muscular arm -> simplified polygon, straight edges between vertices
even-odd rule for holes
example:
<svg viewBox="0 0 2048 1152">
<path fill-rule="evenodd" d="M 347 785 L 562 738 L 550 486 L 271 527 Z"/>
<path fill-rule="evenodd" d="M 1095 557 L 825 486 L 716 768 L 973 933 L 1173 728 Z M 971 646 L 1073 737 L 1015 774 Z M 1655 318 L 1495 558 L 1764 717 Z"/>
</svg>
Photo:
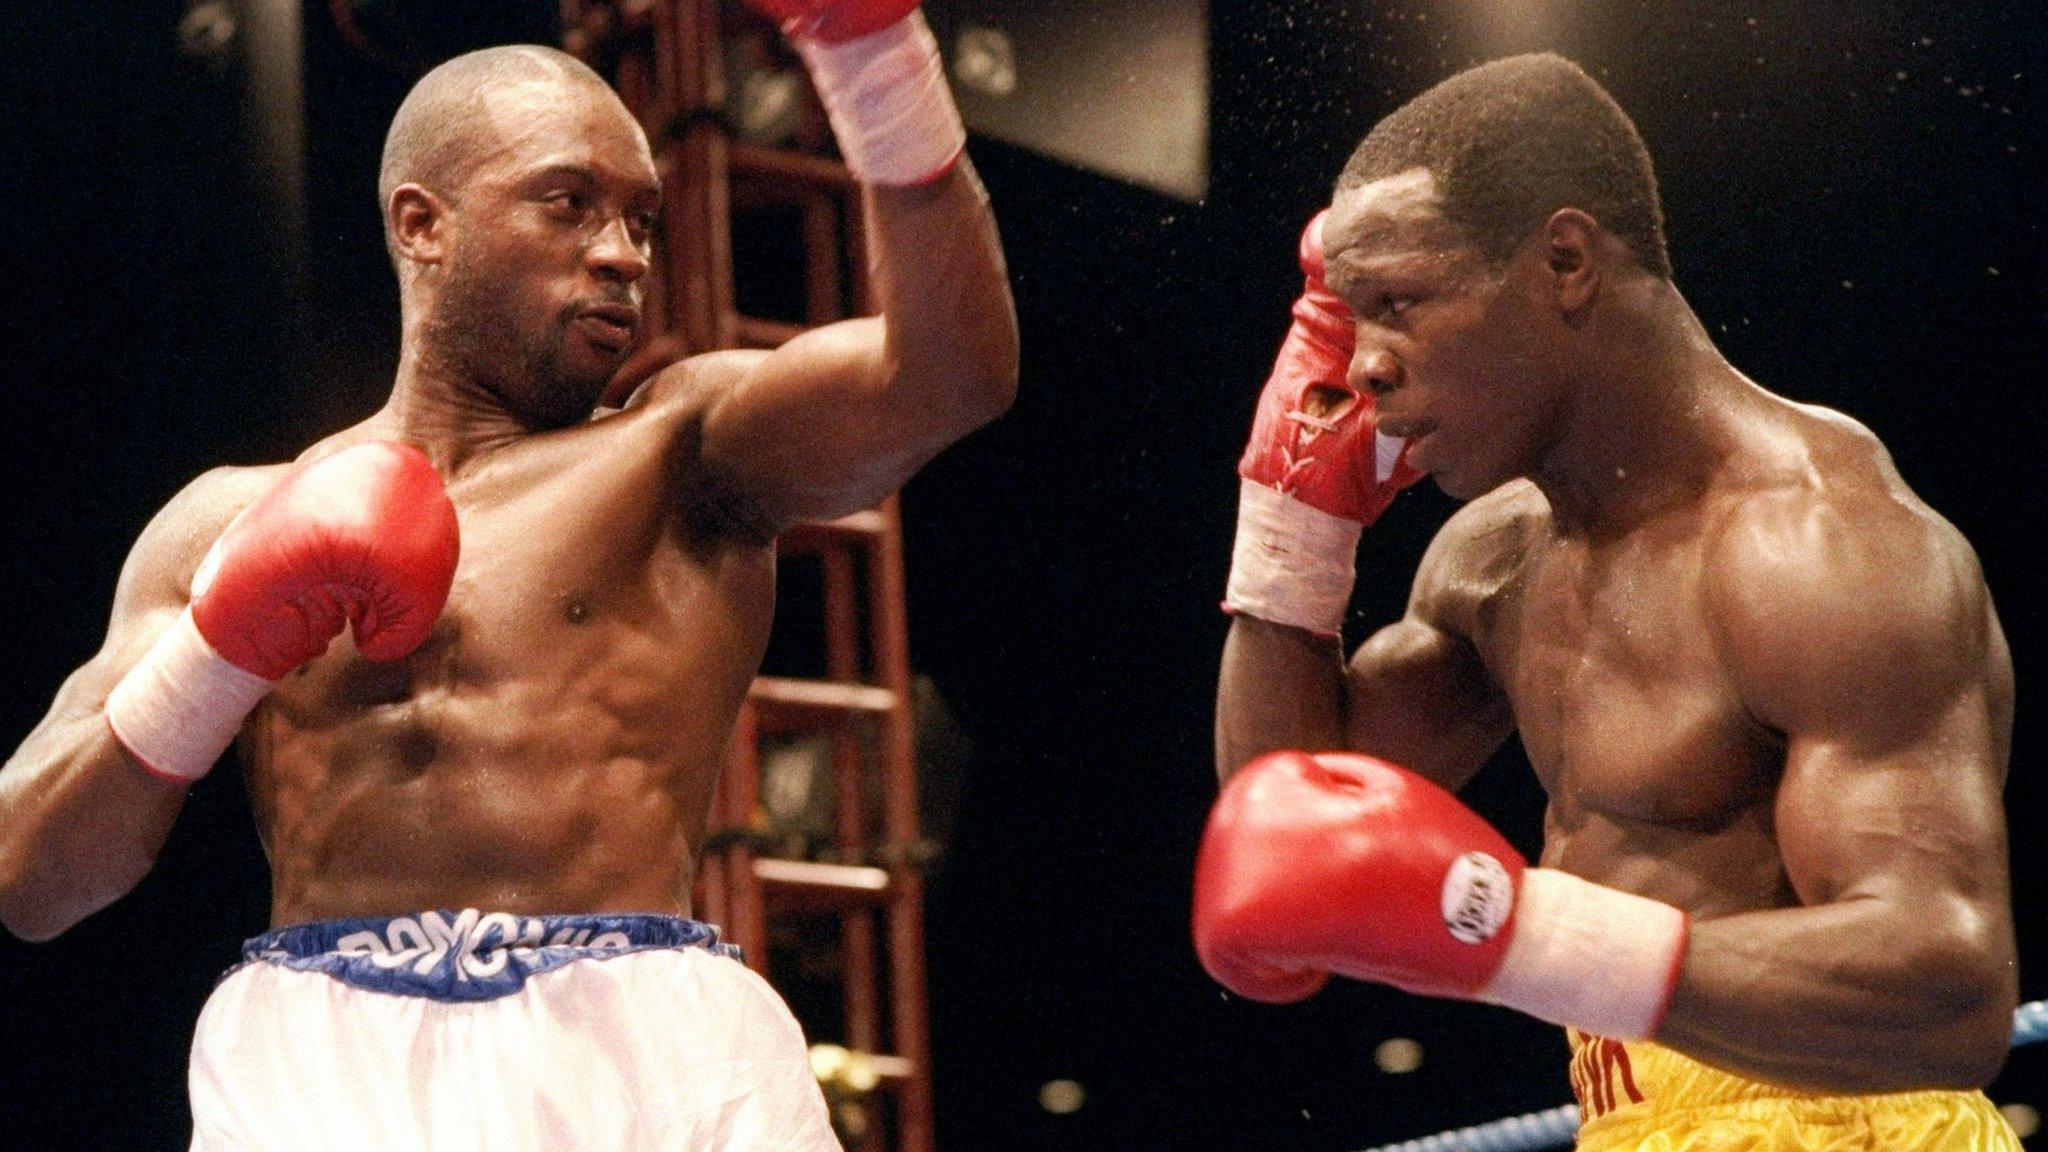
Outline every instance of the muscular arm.
<svg viewBox="0 0 2048 1152">
<path fill-rule="evenodd" d="M 895 490 L 943 448 L 1004 412 L 1014 396 L 1017 376 L 1017 332 L 1002 254 L 985 192 L 966 159 L 927 186 L 867 188 L 866 211 L 882 314 L 814 329 L 765 356 L 710 405 L 703 422 L 699 465 L 711 483 L 744 498 L 772 532 L 800 520 L 828 518 L 871 506 Z"/>
<path fill-rule="evenodd" d="M 2013 707 L 2010 658 L 1973 555 L 1952 528 L 1905 502 L 1874 497 L 1853 507 L 1759 513 L 1731 532 L 1721 570 L 1741 574 L 1715 591 L 1731 660 L 1752 713 L 1786 738 L 1786 768 L 1774 811 L 1785 869 L 1802 906 L 1696 923 L 1672 1006 L 1657 1038 L 1711 1063 L 1774 1082 L 1830 1091 L 1877 1091 L 1986 1084 L 2003 1061 L 2017 989 L 2001 802 Z"/>
<path fill-rule="evenodd" d="M 1444 786 L 1458 788 L 1483 766 L 1512 728 L 1505 696 L 1494 686 L 1468 636 L 1477 604 L 1496 592 L 1518 546 L 1532 489 L 1490 495 L 1460 511 L 1440 532 L 1419 567 L 1405 617 L 1375 633 L 1344 662 L 1338 640 L 1242 615 L 1234 618 L 1224 652 L 1217 705 L 1217 771 L 1223 780 L 1259 754 L 1277 749 L 1362 751 L 1400 763 Z"/>
<path fill-rule="evenodd" d="M 102 649 L 63 683 L 48 713 L 0 770 L 0 925 L 30 941 L 50 939 L 129 891 L 150 869 L 183 802 L 187 787 L 146 773 L 131 761 L 111 734 L 103 712 L 110 691 L 182 612 L 199 558 L 232 516 L 269 482 L 248 483 L 261 473 L 221 471 L 205 475 L 174 499 L 141 534 L 118 581 L 109 628 Z"/>
</svg>

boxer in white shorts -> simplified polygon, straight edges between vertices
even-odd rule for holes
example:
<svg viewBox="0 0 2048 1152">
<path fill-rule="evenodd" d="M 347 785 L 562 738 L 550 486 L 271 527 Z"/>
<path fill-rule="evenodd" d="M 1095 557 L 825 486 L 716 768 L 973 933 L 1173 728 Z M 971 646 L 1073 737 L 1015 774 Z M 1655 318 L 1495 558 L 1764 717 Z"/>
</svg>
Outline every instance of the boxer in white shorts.
<svg viewBox="0 0 2048 1152">
<path fill-rule="evenodd" d="M 196 1148 L 485 1148 L 499 1150 L 722 1148 L 829 1149 L 832 1140 L 798 1026 L 775 993 L 702 923 L 645 915 L 519 917 L 473 911 L 331 922 L 277 930 L 247 942 L 245 963 L 225 977 L 201 1016 L 191 1064 Z"/>
<path fill-rule="evenodd" d="M 492 48 L 437 67 L 409 94 L 388 135 L 379 192 L 402 299 L 402 356 L 389 402 L 369 419 L 308 447 L 293 464 L 216 469 L 190 484 L 146 527 L 123 571 L 104 648 L 74 675 L 0 775 L 0 922 L 23 939 L 49 939 L 131 889 L 149 869 L 191 785 L 237 740 L 272 875 L 272 926 L 205 1011 L 192 1073 L 198 1148 L 831 1148 L 797 1030 L 770 991 L 683 919 L 722 754 L 769 635 L 779 531 L 874 505 L 952 442 L 1002 413 L 1016 390 L 1016 329 L 999 243 L 927 25 L 908 0 L 755 0 L 779 19 L 812 69 L 850 168 L 861 180 L 882 315 L 818 328 L 774 351 L 715 351 L 666 367 L 614 411 L 596 407 L 636 337 L 661 186 L 644 132 L 597 75 L 550 48 Z M 391 962 L 417 939 L 448 968 Z M 594 930 L 566 953 L 556 931 Z"/>
</svg>

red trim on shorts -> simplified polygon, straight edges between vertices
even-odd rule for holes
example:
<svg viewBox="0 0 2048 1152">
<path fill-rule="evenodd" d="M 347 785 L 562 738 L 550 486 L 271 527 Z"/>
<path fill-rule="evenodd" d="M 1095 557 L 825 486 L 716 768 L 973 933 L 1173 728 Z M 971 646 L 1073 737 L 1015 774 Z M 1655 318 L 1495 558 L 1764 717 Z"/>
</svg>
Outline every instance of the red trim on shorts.
<svg viewBox="0 0 2048 1152">
<path fill-rule="evenodd" d="M 1615 1047 L 1616 1060 L 1615 1065 L 1620 1073 L 1622 1085 L 1632 1103 L 1642 1104 L 1645 1099 L 1633 1080 L 1631 1063 L 1624 1044 L 1617 1043 Z"/>
</svg>

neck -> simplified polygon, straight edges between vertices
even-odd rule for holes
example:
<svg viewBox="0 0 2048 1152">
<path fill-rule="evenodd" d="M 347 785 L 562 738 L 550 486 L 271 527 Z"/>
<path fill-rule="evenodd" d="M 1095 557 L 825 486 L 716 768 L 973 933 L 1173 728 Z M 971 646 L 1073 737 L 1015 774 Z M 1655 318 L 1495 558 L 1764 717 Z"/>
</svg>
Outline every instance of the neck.
<svg viewBox="0 0 2048 1152">
<path fill-rule="evenodd" d="M 1600 353 L 1579 378 L 1558 437 L 1532 477 L 1549 500 L 1558 531 L 1569 534 L 1609 534 L 1625 530 L 1695 498 L 1708 486 L 1734 442 L 1735 407 L 1753 386 L 1723 358 L 1675 287 L 1666 281 L 1654 280 L 1623 289 L 1634 297 L 1593 322 L 1608 330 L 1587 335 Z"/>
<path fill-rule="evenodd" d="M 530 432 L 477 377 L 441 355 L 408 326 L 392 391 L 384 407 L 370 420 L 378 434 L 400 439 L 421 449 L 445 474 L 452 475 L 466 463 Z"/>
</svg>

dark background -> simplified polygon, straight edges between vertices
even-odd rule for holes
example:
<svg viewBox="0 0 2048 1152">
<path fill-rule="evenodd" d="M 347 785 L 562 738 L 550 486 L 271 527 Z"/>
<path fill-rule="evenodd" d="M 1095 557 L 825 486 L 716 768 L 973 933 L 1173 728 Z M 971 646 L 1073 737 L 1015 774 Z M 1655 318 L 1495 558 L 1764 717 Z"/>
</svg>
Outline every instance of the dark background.
<svg viewBox="0 0 2048 1152">
<path fill-rule="evenodd" d="M 2048 635 L 2037 565 L 2048 427 L 2039 369 L 2048 340 L 2040 207 L 2048 133 L 2043 19 L 2007 2 L 1530 3 L 1216 2 L 1211 60 L 1213 180 L 1205 203 L 1184 204 L 984 141 L 973 149 L 1002 221 L 1025 338 L 1024 392 L 1013 414 L 936 462 L 906 493 L 914 651 L 974 741 L 950 856 L 930 891 L 929 946 L 941 1142 L 948 1148 L 1350 1149 L 1564 1101 L 1564 1047 L 1556 1031 L 1505 1012 L 1348 985 L 1284 1010 L 1229 1000 L 1199 972 L 1185 937 L 1189 860 L 1213 788 L 1208 733 L 1236 484 L 1231 468 L 1295 290 L 1294 239 L 1360 134 L 1399 102 L 1464 64 L 1527 47 L 1558 47 L 1585 64 L 1634 115 L 1660 167 L 1678 282 L 1734 363 L 1770 389 L 1851 412 L 1889 443 L 1907 480 L 1976 543 L 2015 652 L 2020 689 L 2010 811 L 2025 997 L 2046 997 L 2041 677 Z M 13 479 L 0 509 L 5 652 L 0 745 L 28 732 L 64 675 L 96 647 L 120 559 L 150 513 L 205 466 L 279 458 L 378 404 L 395 358 L 395 291 L 376 238 L 374 151 L 404 84 L 342 52 L 317 2 L 306 20 L 307 279 L 279 277 L 281 240 L 246 159 L 237 72 L 200 69 L 174 49 L 180 2 L 10 5 L 0 29 L 6 382 L 0 431 Z M 0 1147 L 178 1149 L 186 1139 L 182 1052 L 213 977 L 264 922 L 268 892 L 237 775 L 227 770 L 199 784 L 157 870 L 134 895 L 47 946 L 0 940 Z M 1428 487 L 1405 496 L 1369 536 L 1353 634 L 1394 614 L 1419 551 L 1452 505 Z M 1470 789 L 1470 800 L 1533 852 L 1540 800 L 1512 750 Z M 478 39 L 521 38 L 553 8 L 449 4 L 452 24 Z M 2018 1053 L 1992 1096 L 2048 1109 L 2048 1050 Z M 1397 1078 L 1374 1069 L 1374 1046 L 1395 1035 L 1423 1043 L 1422 1070 Z M 1038 1107 L 1039 1085 L 1064 1076 L 1085 1085 L 1086 1105 L 1061 1117 Z"/>
</svg>

